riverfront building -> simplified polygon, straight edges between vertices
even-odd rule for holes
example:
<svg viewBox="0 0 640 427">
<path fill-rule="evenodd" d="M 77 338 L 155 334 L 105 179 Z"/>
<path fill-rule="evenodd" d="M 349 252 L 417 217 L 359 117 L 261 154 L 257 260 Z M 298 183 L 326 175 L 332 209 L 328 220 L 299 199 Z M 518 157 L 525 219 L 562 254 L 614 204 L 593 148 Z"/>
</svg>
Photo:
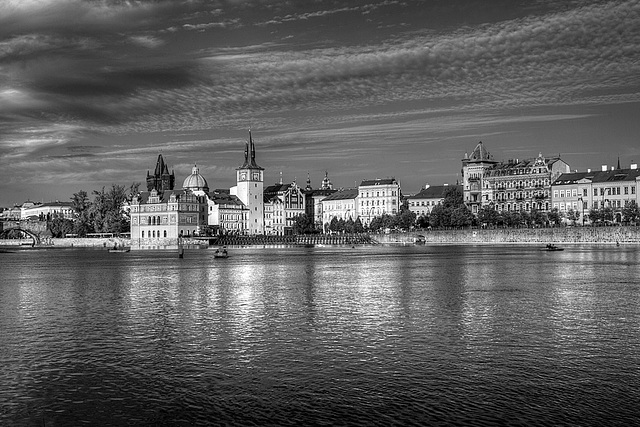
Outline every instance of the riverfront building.
<svg viewBox="0 0 640 427">
<path fill-rule="evenodd" d="M 551 185 L 553 207 L 564 213 L 572 210 L 578 214 L 578 222 L 589 222 L 588 211 L 593 208 L 599 209 L 610 208 L 614 211 L 614 221 L 619 223 L 623 220 L 622 209 L 633 200 L 640 205 L 640 198 L 638 193 L 640 188 L 640 171 L 635 163 L 629 169 L 621 169 L 619 163 L 616 168 L 608 169 L 605 164 L 600 171 L 574 172 L 560 175 Z"/>
<path fill-rule="evenodd" d="M 307 180 L 307 185 L 304 190 L 305 200 L 305 211 L 308 217 L 313 218 L 316 229 L 321 230 L 323 229 L 323 206 L 322 202 L 324 199 L 337 191 L 333 189 L 333 186 L 328 176 L 328 172 L 325 170 L 325 176 L 319 189 L 312 189 L 310 177 Z"/>
<path fill-rule="evenodd" d="M 264 210 L 269 212 L 269 220 L 266 226 L 265 234 L 280 235 L 287 235 L 292 234 L 295 218 L 296 217 L 305 213 L 305 196 L 302 189 L 294 182 L 290 184 L 275 184 L 264 189 L 264 198 L 265 208 L 268 204 L 270 206 Z"/>
<path fill-rule="evenodd" d="M 373 218 L 386 214 L 394 215 L 399 212 L 401 195 L 400 185 L 395 178 L 367 180 L 362 181 L 358 188 L 358 198 L 357 213 L 354 217 L 360 217 L 361 221 L 365 227 L 369 225 Z"/>
<path fill-rule="evenodd" d="M 358 204 L 358 189 L 344 189 L 335 192 L 322 200 L 322 211 L 323 231 L 328 232 L 330 223 L 333 218 L 340 219 L 347 221 L 351 218 L 354 222 L 358 217 L 358 212 L 357 208 Z"/>
<path fill-rule="evenodd" d="M 26 201 L 20 208 L 20 219 L 49 220 L 56 216 L 71 220 L 74 218 L 73 213 L 73 208 L 71 202 L 62 202 L 58 201 L 41 203 Z"/>
<path fill-rule="evenodd" d="M 131 204 L 131 240 L 136 240 L 142 244 L 146 243 L 151 244 L 156 243 L 157 239 L 174 239 L 196 235 L 203 225 L 202 218 L 207 206 L 206 196 L 198 196 L 189 190 L 168 190 L 160 192 L 154 188 L 150 191 L 143 192 L 133 197 Z"/>
<path fill-rule="evenodd" d="M 408 207 L 411 212 L 415 213 L 417 218 L 418 217 L 429 214 L 433 208 L 444 200 L 444 194 L 447 189 L 456 188 L 462 193 L 462 185 L 450 186 L 446 184 L 438 186 L 431 186 L 427 185 L 417 194 L 405 197 L 408 203 Z"/>
<path fill-rule="evenodd" d="M 512 159 L 505 162 L 497 162 L 480 141 L 470 156 L 466 155 L 462 162 L 463 186 L 464 202 L 475 215 L 484 206 L 492 206 L 499 211 L 530 211 L 534 209 L 548 212 L 551 208 L 551 183 L 561 174 L 570 172 L 569 165 L 558 157 L 547 158 L 540 154 L 535 158 L 522 160 Z"/>
</svg>

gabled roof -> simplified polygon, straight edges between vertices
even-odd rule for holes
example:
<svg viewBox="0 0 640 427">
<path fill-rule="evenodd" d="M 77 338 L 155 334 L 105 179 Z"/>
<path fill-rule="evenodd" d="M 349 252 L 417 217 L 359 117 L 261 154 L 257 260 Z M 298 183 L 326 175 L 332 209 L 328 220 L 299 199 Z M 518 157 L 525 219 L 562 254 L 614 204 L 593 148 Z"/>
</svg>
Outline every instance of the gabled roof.
<svg viewBox="0 0 640 427">
<path fill-rule="evenodd" d="M 328 196 L 321 201 L 341 200 L 354 199 L 357 197 L 358 193 L 358 189 L 352 188 L 354 189 L 344 189 L 336 192 Z"/>
</svg>

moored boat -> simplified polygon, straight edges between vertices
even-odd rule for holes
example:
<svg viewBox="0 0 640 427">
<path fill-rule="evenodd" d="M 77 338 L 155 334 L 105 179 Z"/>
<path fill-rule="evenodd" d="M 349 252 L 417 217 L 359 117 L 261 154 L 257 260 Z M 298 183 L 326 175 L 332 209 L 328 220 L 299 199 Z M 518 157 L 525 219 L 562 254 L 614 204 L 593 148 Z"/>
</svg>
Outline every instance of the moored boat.
<svg viewBox="0 0 640 427">
<path fill-rule="evenodd" d="M 214 253 L 214 258 L 228 258 L 228 252 L 225 246 L 221 248 L 218 248 Z"/>
<path fill-rule="evenodd" d="M 545 248 L 541 250 L 548 251 L 563 251 L 564 249 L 565 248 L 561 248 L 553 244 L 547 244 Z"/>
</svg>

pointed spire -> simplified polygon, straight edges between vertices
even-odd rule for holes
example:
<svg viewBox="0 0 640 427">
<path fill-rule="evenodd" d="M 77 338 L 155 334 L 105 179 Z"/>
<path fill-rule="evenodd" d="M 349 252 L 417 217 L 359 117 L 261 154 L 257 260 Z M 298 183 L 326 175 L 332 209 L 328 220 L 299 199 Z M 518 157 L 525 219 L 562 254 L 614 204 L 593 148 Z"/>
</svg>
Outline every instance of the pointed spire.
<svg viewBox="0 0 640 427">
<path fill-rule="evenodd" d="M 618 155 L 617 164 L 617 170 L 620 170 L 621 168 L 620 163 L 620 159 Z"/>
</svg>

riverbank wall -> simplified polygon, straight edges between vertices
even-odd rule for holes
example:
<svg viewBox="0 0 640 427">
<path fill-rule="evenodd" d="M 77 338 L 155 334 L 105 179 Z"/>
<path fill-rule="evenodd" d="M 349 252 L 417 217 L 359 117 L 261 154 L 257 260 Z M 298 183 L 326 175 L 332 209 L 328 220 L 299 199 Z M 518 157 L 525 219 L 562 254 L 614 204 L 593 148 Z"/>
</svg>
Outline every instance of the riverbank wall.
<svg viewBox="0 0 640 427">
<path fill-rule="evenodd" d="M 634 226 L 615 226 L 613 227 L 567 227 L 528 229 L 472 229 L 450 230 L 423 230 L 415 232 L 403 233 L 375 234 L 371 237 L 382 244 L 406 244 L 413 243 L 420 237 L 427 244 L 542 244 L 550 243 L 574 244 L 640 244 L 640 227 Z"/>
<path fill-rule="evenodd" d="M 404 233 L 343 235 L 269 236 L 238 236 L 207 240 L 182 239 L 181 246 L 189 248 L 206 247 L 212 244 L 234 246 L 269 245 L 340 245 L 369 244 L 413 244 L 420 238 L 427 244 L 542 244 L 550 243 L 565 244 L 640 244 L 640 226 L 616 226 L 614 227 L 567 227 L 532 229 L 472 229 L 450 230 L 422 230 Z M 149 239 L 135 240 L 120 238 L 44 238 L 35 248 L 82 248 L 105 249 L 113 248 L 116 244 L 120 247 L 129 247 L 133 250 L 142 249 L 178 249 L 178 239 Z M 33 239 L 2 239 L 0 246 L 31 246 Z"/>
</svg>

